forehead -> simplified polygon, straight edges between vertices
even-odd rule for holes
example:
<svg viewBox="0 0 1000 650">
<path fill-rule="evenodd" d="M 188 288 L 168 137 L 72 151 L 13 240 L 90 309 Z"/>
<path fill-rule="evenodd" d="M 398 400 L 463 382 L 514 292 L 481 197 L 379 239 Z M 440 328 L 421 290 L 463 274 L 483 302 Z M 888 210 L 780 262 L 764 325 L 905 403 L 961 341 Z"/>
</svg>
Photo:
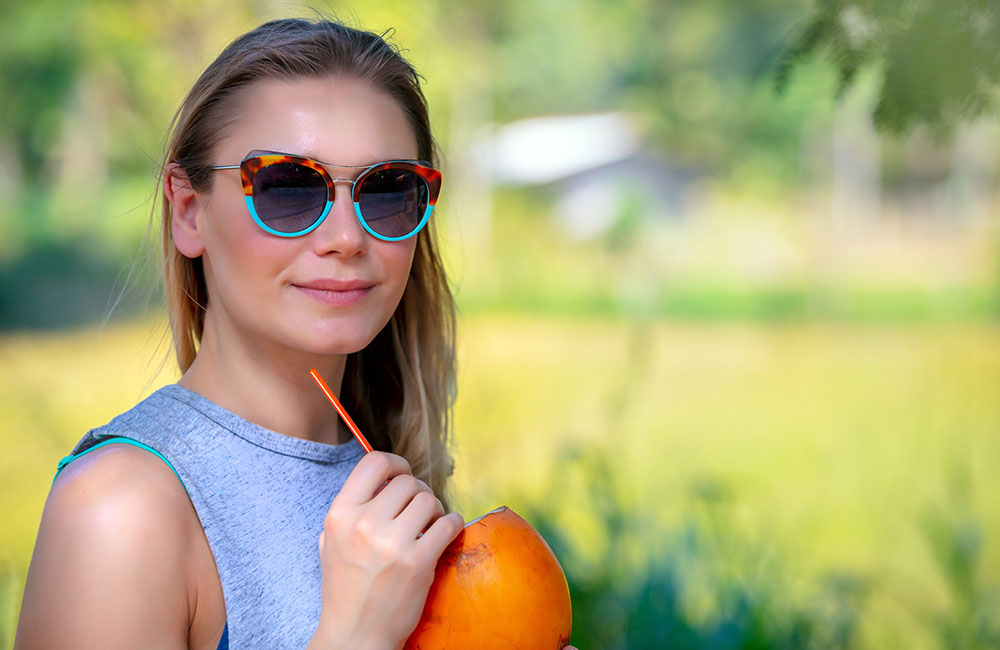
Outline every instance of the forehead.
<svg viewBox="0 0 1000 650">
<path fill-rule="evenodd" d="M 271 79 L 255 82 L 240 92 L 229 131 L 217 145 L 216 159 L 223 164 L 238 162 L 251 150 L 279 151 L 344 165 L 366 165 L 388 159 L 412 159 L 418 157 L 416 136 L 403 108 L 394 97 L 364 81 L 350 77 L 332 76 L 315 78 Z"/>
</svg>

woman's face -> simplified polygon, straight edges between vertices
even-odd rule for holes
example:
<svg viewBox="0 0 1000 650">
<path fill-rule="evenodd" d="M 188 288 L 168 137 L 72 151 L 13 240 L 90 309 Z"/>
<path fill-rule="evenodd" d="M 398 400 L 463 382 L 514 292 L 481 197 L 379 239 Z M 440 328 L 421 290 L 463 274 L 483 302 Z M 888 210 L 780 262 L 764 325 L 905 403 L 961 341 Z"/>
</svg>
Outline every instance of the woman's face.
<svg viewBox="0 0 1000 650">
<path fill-rule="evenodd" d="M 334 203 L 323 224 L 304 236 L 288 238 L 266 233 L 252 219 L 245 204 L 239 169 L 216 171 L 212 190 L 202 198 L 200 218 L 210 317 L 222 336 L 237 335 L 256 345 L 286 347 L 317 354 L 350 353 L 364 348 L 387 323 L 403 295 L 414 254 L 417 237 L 399 241 L 383 241 L 368 235 L 355 216 L 348 183 L 336 183 Z M 305 79 L 259 81 L 243 91 L 239 113 L 231 132 L 217 144 L 214 165 L 238 164 L 251 150 L 296 154 L 329 163 L 362 167 L 386 160 L 418 158 L 415 136 L 401 106 L 393 98 L 365 82 L 343 76 Z M 363 169 L 328 168 L 334 178 L 355 178 Z M 360 288 L 343 291 L 344 283 L 353 283 Z"/>
</svg>

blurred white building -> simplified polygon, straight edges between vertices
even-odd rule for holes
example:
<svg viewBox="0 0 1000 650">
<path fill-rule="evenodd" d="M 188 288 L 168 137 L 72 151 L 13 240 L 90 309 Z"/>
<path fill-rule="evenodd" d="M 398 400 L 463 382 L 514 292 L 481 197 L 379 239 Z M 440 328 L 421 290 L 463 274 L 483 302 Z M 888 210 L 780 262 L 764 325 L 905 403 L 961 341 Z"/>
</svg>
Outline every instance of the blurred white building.
<svg viewBox="0 0 1000 650">
<path fill-rule="evenodd" d="M 625 112 L 535 117 L 504 125 L 490 125 L 481 130 L 470 147 L 469 157 L 480 170 L 487 186 L 547 186 L 554 189 L 557 197 L 553 205 L 553 216 L 571 237 L 582 238 L 598 235 L 614 225 L 626 210 L 640 210 L 644 216 L 680 216 L 683 212 L 687 189 L 695 174 L 672 166 L 669 162 L 644 151 L 638 128 Z"/>
</svg>

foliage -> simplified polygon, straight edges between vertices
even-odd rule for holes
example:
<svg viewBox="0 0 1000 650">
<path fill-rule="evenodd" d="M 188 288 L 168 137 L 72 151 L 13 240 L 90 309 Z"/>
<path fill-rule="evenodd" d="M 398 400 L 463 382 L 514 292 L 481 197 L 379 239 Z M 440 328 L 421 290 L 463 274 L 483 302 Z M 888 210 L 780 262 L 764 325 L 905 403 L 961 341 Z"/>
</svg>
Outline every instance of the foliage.
<svg viewBox="0 0 1000 650">
<path fill-rule="evenodd" d="M 1000 8 L 991 0 L 951 0 L 944 2 L 929 0 L 819 0 L 811 18 L 787 52 L 776 76 L 779 88 L 787 84 L 792 70 L 806 57 L 818 51 L 825 51 L 839 71 L 841 92 L 855 82 L 860 71 L 867 66 L 877 67 L 882 73 L 880 96 L 873 115 L 875 124 L 886 131 L 900 132 L 921 123 L 942 132 L 953 130 L 959 122 L 995 112 L 1000 78 L 1000 51 L 996 46 L 1000 33 Z"/>
<path fill-rule="evenodd" d="M 963 626 L 963 597 L 986 619 L 995 618 L 1000 558 L 997 547 L 995 422 L 999 413 L 989 378 L 1000 368 L 995 327 L 982 330 L 995 342 L 989 352 L 972 332 L 939 339 L 949 327 L 770 326 L 675 325 L 477 316 L 463 327 L 466 364 L 456 425 L 460 434 L 457 491 L 484 495 L 466 509 L 471 516 L 505 502 L 539 528 L 557 550 L 573 588 L 576 643 L 581 647 L 618 647 L 633 629 L 627 648 L 670 647 L 637 638 L 687 640 L 695 647 L 753 647 L 754 640 L 786 647 L 953 647 L 944 634 Z M 978 551 L 961 551 L 956 567 L 973 567 L 975 590 L 953 588 L 969 582 L 939 559 L 953 553 L 931 554 L 923 521 L 930 503 L 947 516 L 943 548 L 970 549 L 968 530 L 978 530 Z M 968 448 L 968 502 L 940 489 L 942 464 Z M 724 646 L 717 630 L 728 630 L 748 645 Z"/>
<path fill-rule="evenodd" d="M 545 486 L 544 493 L 555 494 L 565 487 L 566 474 L 578 472 L 587 478 L 582 498 L 592 528 L 601 532 L 594 551 L 594 540 L 581 541 L 579 520 L 573 527 L 561 522 L 560 508 L 574 507 L 568 503 L 522 506 L 523 513 L 549 543 L 566 570 L 574 608 L 573 642 L 581 647 L 598 647 L 611 650 L 630 648 L 668 648 L 684 650 L 758 649 L 833 650 L 872 647 L 862 632 L 862 622 L 873 615 L 868 609 L 868 595 L 879 589 L 892 589 L 883 569 L 867 574 L 833 568 L 804 590 L 800 567 L 774 548 L 780 545 L 743 533 L 734 522 L 730 492 L 720 481 L 703 478 L 695 481 L 682 523 L 664 531 L 630 508 L 614 475 L 612 448 L 570 444 L 557 461 L 565 473 Z M 944 608 L 934 608 L 918 594 L 905 594 L 903 606 L 923 627 L 934 646 L 954 650 L 987 650 L 1000 648 L 1000 629 L 996 616 L 1000 608 L 1000 584 L 984 567 L 984 527 L 971 508 L 969 467 L 953 469 L 947 503 L 928 507 L 918 522 L 945 588 L 948 603 Z"/>
<path fill-rule="evenodd" d="M 492 255 L 455 262 L 459 304 L 465 313 L 511 312 L 591 316 L 627 316 L 633 312 L 693 322 L 742 321 L 765 323 L 795 323 L 815 321 L 908 323 L 954 320 L 995 321 L 1000 313 L 999 277 L 989 269 L 981 280 L 950 286 L 928 282 L 934 260 L 924 260 L 927 248 L 916 249 L 907 265 L 918 270 L 919 275 L 891 283 L 852 281 L 846 264 L 837 268 L 838 277 L 823 278 L 825 268 L 812 247 L 828 236 L 823 221 L 810 218 L 825 207 L 820 201 L 790 205 L 774 200 L 767 204 L 761 233 L 740 242 L 741 223 L 730 217 L 728 205 L 673 220 L 659 215 L 635 217 L 626 201 L 617 220 L 604 234 L 583 240 L 568 237 L 548 215 L 544 193 L 506 189 L 497 199 Z M 752 267 L 738 264 L 740 255 L 754 261 L 754 249 L 793 250 L 802 264 L 757 280 Z M 684 258 L 697 259 L 700 266 L 687 271 L 678 261 Z M 938 236 L 939 258 L 946 257 L 951 246 Z M 843 251 L 861 261 L 863 241 L 851 251 Z"/>
<path fill-rule="evenodd" d="M 685 522 L 670 532 L 658 531 L 646 519 L 631 511 L 619 495 L 608 458 L 613 450 L 597 448 L 566 448 L 571 468 L 588 476 L 585 498 L 589 516 L 604 538 L 598 562 L 581 550 L 577 534 L 554 523 L 544 508 L 527 514 L 567 569 L 574 610 L 573 642 L 579 646 L 618 650 L 633 648 L 669 648 L 679 650 L 773 649 L 843 650 L 858 647 L 858 611 L 864 600 L 864 581 L 848 574 L 834 575 L 806 597 L 791 578 L 793 568 L 757 540 L 747 538 L 732 525 L 730 513 L 726 512 L 725 493 L 713 481 L 703 482 Z M 643 546 L 638 561 L 633 560 L 637 543 Z M 546 491 L 555 494 L 559 486 L 552 482 Z"/>
<path fill-rule="evenodd" d="M 927 506 L 920 523 L 947 591 L 949 603 L 945 612 L 925 612 L 942 647 L 958 650 L 983 650 L 1000 648 L 1000 622 L 997 617 L 1000 607 L 1000 585 L 990 579 L 985 564 L 984 544 L 988 536 L 971 506 L 972 498 L 968 467 L 956 467 L 951 470 L 947 504 L 935 504 Z"/>
<path fill-rule="evenodd" d="M 150 269 L 140 264 L 119 270 L 108 260 L 89 248 L 84 241 L 43 240 L 7 260 L 0 260 L 0 330 L 15 330 L 65 327 L 97 322 L 112 314 L 116 317 L 133 316 L 147 306 L 150 296 L 142 296 L 158 284 L 153 277 L 136 277 L 144 273 L 148 276 Z"/>
</svg>

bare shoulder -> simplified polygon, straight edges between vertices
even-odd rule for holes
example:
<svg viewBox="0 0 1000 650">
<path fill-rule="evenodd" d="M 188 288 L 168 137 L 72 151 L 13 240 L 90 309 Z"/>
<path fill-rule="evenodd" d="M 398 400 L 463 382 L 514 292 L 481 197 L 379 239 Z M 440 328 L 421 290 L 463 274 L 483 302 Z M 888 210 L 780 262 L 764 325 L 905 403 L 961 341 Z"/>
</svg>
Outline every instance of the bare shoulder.
<svg viewBox="0 0 1000 650">
<path fill-rule="evenodd" d="M 169 466 L 148 451 L 124 444 L 116 444 L 99 449 L 76 460 L 65 468 L 54 483 L 45 507 L 40 533 L 54 531 L 100 542 L 99 549 L 105 550 L 110 546 L 131 554 L 144 554 L 150 550 L 159 551 L 178 547 L 190 533 L 192 524 L 197 524 L 197 519 L 184 488 Z M 78 544 L 74 544 L 78 552 L 87 552 Z"/>
<path fill-rule="evenodd" d="M 16 644 L 16 649 L 41 647 L 110 648 L 126 647 L 171 648 L 187 647 L 191 602 L 190 572 L 184 568 L 184 557 L 201 528 L 185 491 L 169 467 L 147 451 L 126 445 L 110 445 L 73 461 L 56 479 L 46 503 L 27 580 Z"/>
</svg>

